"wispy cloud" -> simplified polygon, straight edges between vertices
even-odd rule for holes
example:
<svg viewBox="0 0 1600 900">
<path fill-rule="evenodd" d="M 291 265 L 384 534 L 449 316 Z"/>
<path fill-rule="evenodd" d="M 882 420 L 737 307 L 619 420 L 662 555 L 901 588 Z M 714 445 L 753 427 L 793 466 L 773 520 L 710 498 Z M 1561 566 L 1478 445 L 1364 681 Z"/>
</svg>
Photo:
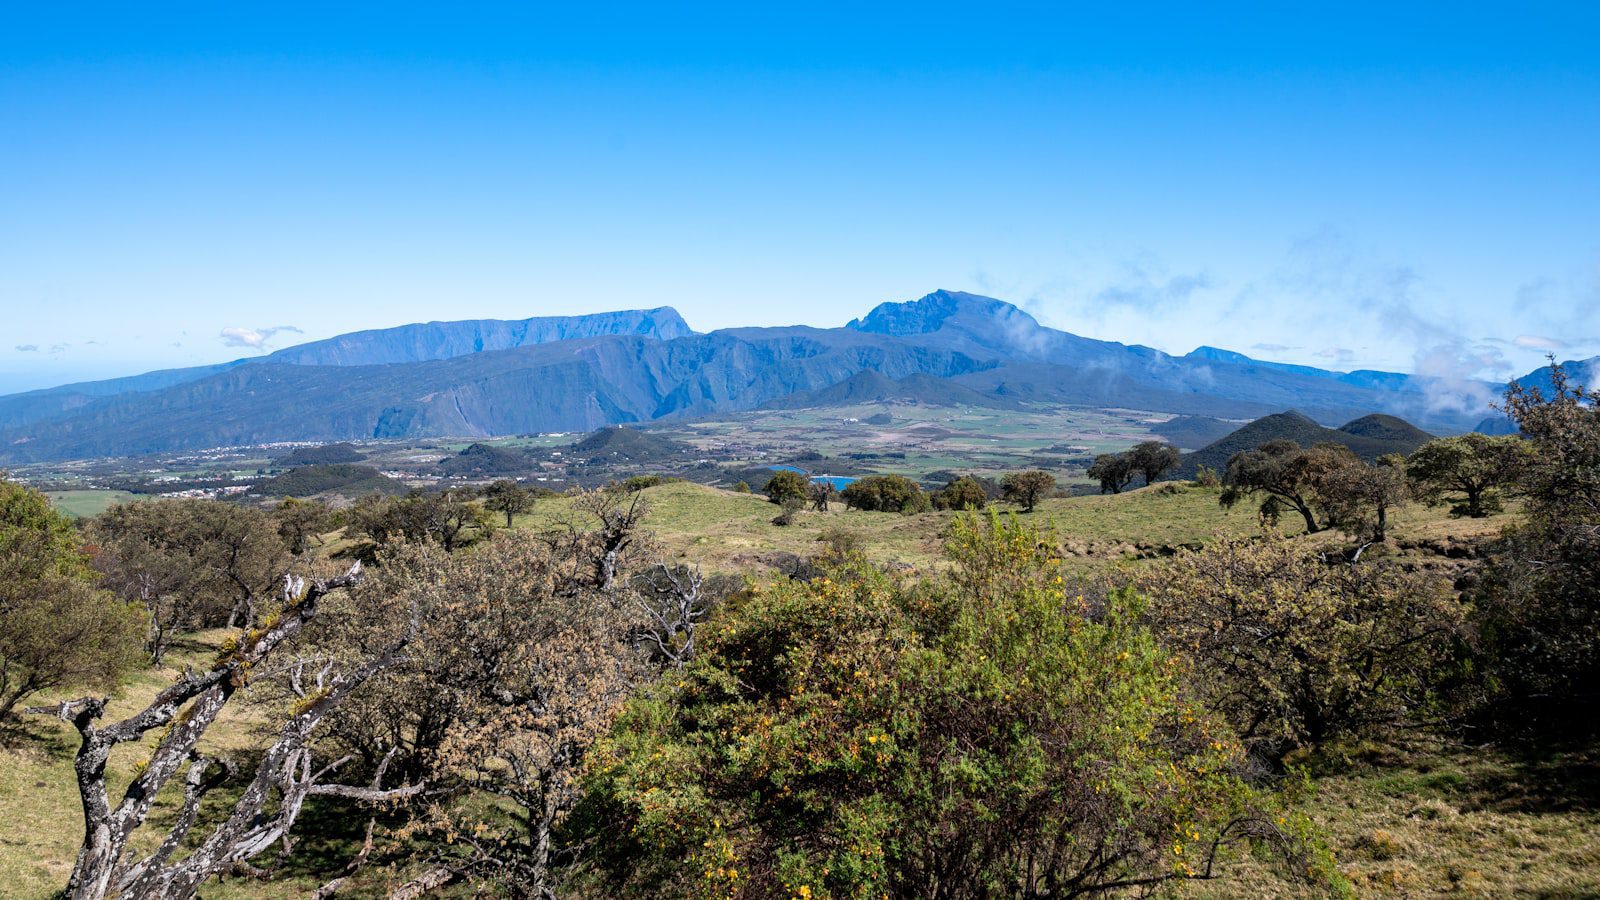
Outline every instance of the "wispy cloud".
<svg viewBox="0 0 1600 900">
<path fill-rule="evenodd" d="M 1567 342 L 1550 337 L 1535 335 L 1520 335 L 1511 342 L 1521 349 L 1546 350 L 1552 351 L 1565 349 L 1569 346 Z"/>
<path fill-rule="evenodd" d="M 1151 267 L 1136 263 L 1126 265 L 1122 279 L 1116 284 L 1105 287 L 1094 295 L 1093 302 L 1104 307 L 1128 307 L 1147 312 L 1166 311 L 1185 304 L 1194 293 L 1213 287 L 1210 277 L 1204 273 L 1168 275 L 1161 271 L 1152 271 Z"/>
<path fill-rule="evenodd" d="M 39 352 L 39 346 L 35 344 L 21 344 L 14 347 L 15 350 L 21 352 Z"/>
<path fill-rule="evenodd" d="M 225 346 L 250 348 L 258 350 L 265 349 L 269 341 L 277 334 L 285 332 L 303 333 L 301 329 L 294 326 L 276 326 L 263 328 L 229 327 L 222 329 L 220 336 Z"/>
<path fill-rule="evenodd" d="M 1279 353 L 1298 349 L 1300 347 L 1275 343 L 1257 343 L 1251 345 L 1250 349 L 1265 352 Z"/>
</svg>

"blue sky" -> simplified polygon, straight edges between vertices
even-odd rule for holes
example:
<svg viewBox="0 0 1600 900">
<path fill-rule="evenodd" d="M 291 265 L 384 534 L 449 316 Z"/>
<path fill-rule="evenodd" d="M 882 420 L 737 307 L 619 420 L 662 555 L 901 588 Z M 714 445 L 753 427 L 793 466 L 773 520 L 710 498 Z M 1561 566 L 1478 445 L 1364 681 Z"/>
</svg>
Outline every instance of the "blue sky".
<svg viewBox="0 0 1600 900">
<path fill-rule="evenodd" d="M 1600 4 L 1479 4 L 1289 5 L 893 5 L 748 4 L 548 11 L 517 5 L 154 4 L 7 6 L 0 10 L 0 391 L 219 360 L 352 330 L 433 319 L 532 316 L 672 304 L 699 330 L 746 324 L 841 324 L 876 304 L 950 287 L 1011 299 L 1055 328 L 1182 353 L 1207 342 L 1267 358 L 1323 365 L 1503 376 L 1527 371 L 1547 352 L 1579 358 L 1600 352 Z"/>
</svg>

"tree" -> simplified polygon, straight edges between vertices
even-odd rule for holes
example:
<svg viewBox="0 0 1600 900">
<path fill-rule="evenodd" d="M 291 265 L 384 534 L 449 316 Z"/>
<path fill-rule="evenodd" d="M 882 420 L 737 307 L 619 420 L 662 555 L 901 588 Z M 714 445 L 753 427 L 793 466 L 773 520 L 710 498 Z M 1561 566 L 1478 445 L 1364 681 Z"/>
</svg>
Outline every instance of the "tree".
<svg viewBox="0 0 1600 900">
<path fill-rule="evenodd" d="M 139 603 L 148 613 L 150 630 L 145 644 L 153 662 L 159 666 L 174 632 L 196 628 L 253 625 L 259 616 L 260 604 L 271 597 L 293 562 L 279 532 L 279 523 L 262 510 L 211 500 L 157 500 L 116 505 L 91 522 L 87 532 L 100 551 L 93 560 L 103 585 L 123 601 Z"/>
<path fill-rule="evenodd" d="M 359 500 L 351 510 L 353 527 L 380 545 L 393 540 L 414 542 L 435 541 L 449 551 L 454 551 L 483 536 L 491 530 L 492 522 L 484 509 L 465 490 L 448 489 L 439 491 L 417 491 L 398 499 L 371 494 Z"/>
<path fill-rule="evenodd" d="M 1490 711 L 1504 722 L 1546 733 L 1592 735 L 1600 721 L 1600 413 L 1593 393 L 1569 381 L 1564 367 L 1553 364 L 1550 394 L 1514 383 L 1506 394 L 1505 408 L 1526 437 L 1527 447 L 1517 465 L 1517 491 L 1525 497 L 1526 525 L 1510 528 L 1491 550 L 1476 583 L 1470 591 L 1480 643 L 1479 662 L 1492 689 Z"/>
<path fill-rule="evenodd" d="M 1086 473 L 1087 477 L 1100 481 L 1102 493 L 1119 493 L 1127 487 L 1138 472 L 1130 455 L 1126 453 L 1098 454 Z"/>
<path fill-rule="evenodd" d="M 1128 451 L 1132 466 L 1142 474 L 1146 485 L 1149 485 L 1177 467 L 1181 461 L 1181 454 L 1177 447 L 1161 441 L 1147 441 L 1137 444 Z"/>
<path fill-rule="evenodd" d="M 1002 483 L 1003 497 L 1006 501 L 1022 505 L 1025 512 L 1031 513 L 1039 500 L 1050 495 L 1056 488 L 1056 478 L 1050 473 L 1040 470 L 1009 473 L 1005 476 Z"/>
<path fill-rule="evenodd" d="M 824 480 L 818 480 L 811 484 L 808 494 L 810 501 L 810 507 L 812 511 L 827 512 L 831 501 L 838 496 L 838 491 L 830 481 Z"/>
<path fill-rule="evenodd" d="M 747 481 L 741 480 L 736 483 L 733 487 L 734 493 L 747 494 L 751 493 L 751 487 Z"/>
<path fill-rule="evenodd" d="M 872 475 L 858 479 L 847 486 L 840 494 L 849 509 L 910 513 L 926 510 L 929 501 L 918 485 L 906 477 L 898 475 Z"/>
<path fill-rule="evenodd" d="M 1324 500 L 1324 489 L 1340 470 L 1360 463 L 1351 450 L 1338 443 L 1323 443 L 1304 450 L 1292 440 L 1276 440 L 1263 443 L 1258 449 L 1235 453 L 1229 460 L 1220 501 L 1225 508 L 1231 508 L 1245 498 L 1264 495 L 1260 510 L 1263 519 L 1275 524 L 1286 505 L 1302 515 L 1308 533 L 1320 532 L 1324 526 L 1318 521 L 1317 512 Z"/>
<path fill-rule="evenodd" d="M 191 898 L 205 880 L 235 868 L 287 839 L 307 798 L 314 796 L 336 796 L 378 804 L 418 795 L 423 785 L 410 785 L 388 790 L 325 783 L 324 779 L 342 763 L 314 766 L 310 741 L 325 717 L 372 676 L 402 660 L 414 631 L 409 627 L 396 639 L 338 667 L 330 661 L 307 690 L 304 659 L 286 666 L 300 701 L 282 721 L 276 740 L 265 750 L 236 801 L 197 844 L 189 840 L 205 796 L 228 778 L 230 765 L 199 752 L 200 741 L 228 703 L 252 676 L 293 655 L 295 640 L 320 611 L 325 597 L 360 580 L 359 566 L 342 576 L 308 585 L 297 579 L 286 580 L 283 611 L 264 627 L 245 629 L 204 672 L 187 671 L 140 712 L 113 724 L 99 725 L 109 699 L 91 696 L 29 711 L 52 714 L 75 725 L 81 739 L 74 766 L 85 820 L 84 839 L 63 895 L 74 900 L 98 900 L 107 896 Z M 174 824 L 148 855 L 130 846 L 165 786 L 187 764 L 181 802 Z M 105 769 L 113 749 L 144 739 L 153 732 L 159 735 L 148 757 L 114 806 Z M 175 860 L 178 847 L 190 848 Z"/>
<path fill-rule="evenodd" d="M 418 625 L 405 660 L 382 677 L 426 691 L 445 707 L 448 723 L 425 759 L 430 798 L 401 834 L 427 840 L 430 884 L 468 877 L 480 886 L 497 885 L 518 896 L 549 897 L 569 854 L 559 841 L 558 829 L 581 794 L 580 777 L 590 744 L 606 730 L 635 682 L 649 671 L 638 637 L 647 623 L 639 615 L 648 601 L 634 594 L 631 572 L 616 580 L 612 591 L 592 582 L 580 585 L 568 577 L 573 563 L 535 535 L 509 531 L 465 554 L 450 554 L 433 545 L 403 545 L 390 550 L 369 592 L 389 605 L 418 609 Z M 698 595 L 690 601 L 690 619 L 700 616 Z M 683 655 L 687 645 L 671 640 L 666 645 Z M 669 570 L 686 587 L 690 573 Z M 360 631 L 340 641 L 371 640 Z"/>
<path fill-rule="evenodd" d="M 1211 876 L 1220 847 L 1257 842 L 1288 854 L 1296 874 L 1334 877 L 1328 857 L 1302 839 L 1308 826 L 1244 783 L 1239 745 L 1185 695 L 1180 672 L 1138 621 L 1139 600 L 1129 593 L 1115 593 L 1099 618 L 1061 591 L 1058 552 L 1044 531 L 959 516 L 948 553 L 957 576 L 901 582 L 854 556 L 834 561 L 823 579 L 760 585 L 722 611 L 689 664 L 628 702 L 616 726 L 593 750 L 587 797 L 572 835 L 595 849 L 611 895 L 987 897 L 1056 897 L 1146 890 L 1168 881 Z"/>
<path fill-rule="evenodd" d="M 972 510 L 981 510 L 987 505 L 988 495 L 983 486 L 975 479 L 969 476 L 963 476 L 950 481 L 932 497 L 932 504 L 936 509 L 961 511 Z"/>
<path fill-rule="evenodd" d="M 1201 551 L 1189 551 L 1137 577 L 1135 587 L 1149 598 L 1149 618 L 1162 641 L 1192 659 L 1192 675 L 1203 684 L 1213 706 L 1224 714 L 1246 743 L 1274 758 L 1295 747 L 1321 744 L 1344 735 L 1363 736 L 1422 716 L 1459 648 L 1465 611 L 1440 582 L 1386 564 L 1331 564 L 1319 554 L 1273 531 L 1260 538 L 1223 538 Z"/>
<path fill-rule="evenodd" d="M 278 533 L 290 553 L 298 557 L 310 551 L 313 540 L 321 544 L 321 535 L 330 528 L 332 515 L 327 505 L 315 500 L 303 500 L 287 497 L 271 509 L 271 515 L 278 525 Z"/>
<path fill-rule="evenodd" d="M 781 504 L 788 499 L 806 500 L 810 489 L 810 480 L 800 472 L 785 469 L 777 471 L 769 480 L 763 490 L 771 503 Z"/>
<path fill-rule="evenodd" d="M 1323 478 L 1319 487 L 1328 526 L 1339 530 L 1358 540 L 1380 543 L 1386 540 L 1389 511 L 1408 503 L 1411 494 L 1405 468 L 1405 458 L 1398 454 L 1389 454 L 1370 465 L 1359 462 L 1334 469 Z"/>
<path fill-rule="evenodd" d="M 1498 490 L 1515 483 L 1522 464 L 1527 458 L 1528 443 L 1516 435 L 1492 436 L 1474 433 L 1431 440 L 1413 453 L 1407 463 L 1408 475 L 1417 486 L 1419 494 L 1430 503 L 1442 503 L 1447 494 L 1459 493 L 1463 499 L 1452 507 L 1452 515 L 1477 518 L 1486 516 L 1499 508 Z"/>
<path fill-rule="evenodd" d="M 9 719 L 18 703 L 39 692 L 70 685 L 109 688 L 136 662 L 143 628 L 142 611 L 92 587 L 92 578 L 70 522 L 50 508 L 43 494 L 0 479 L 0 580 L 0 723 Z"/>
<path fill-rule="evenodd" d="M 523 513 L 532 508 L 534 501 L 532 493 L 513 480 L 501 479 L 494 482 L 484 490 L 485 506 L 490 510 L 504 514 L 506 518 L 506 528 L 512 528 L 514 516 Z"/>
</svg>

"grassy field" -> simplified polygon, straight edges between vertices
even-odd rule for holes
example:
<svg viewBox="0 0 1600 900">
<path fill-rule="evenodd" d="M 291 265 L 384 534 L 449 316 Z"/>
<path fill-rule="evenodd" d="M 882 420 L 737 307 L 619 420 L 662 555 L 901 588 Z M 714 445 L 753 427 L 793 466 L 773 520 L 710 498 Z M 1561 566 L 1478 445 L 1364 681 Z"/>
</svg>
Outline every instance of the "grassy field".
<svg viewBox="0 0 1600 900">
<path fill-rule="evenodd" d="M 48 492 L 47 496 L 54 507 L 66 515 L 76 518 L 92 518 L 114 505 L 135 500 L 137 495 L 124 491 L 100 490 L 71 490 Z"/>
<path fill-rule="evenodd" d="M 1319 790 L 1309 806 L 1361 896 L 1600 896 L 1600 758 L 1548 751 L 1538 756 L 1436 742 L 1402 747 L 1360 747 L 1338 761 L 1313 761 Z M 761 497 L 686 483 L 670 483 L 642 493 L 651 508 L 646 520 L 668 557 L 696 562 L 712 571 L 760 573 L 780 551 L 807 557 L 822 548 L 817 537 L 834 528 L 854 531 L 871 557 L 926 568 L 939 566 L 941 537 L 953 513 L 930 513 L 913 516 L 843 510 L 802 514 L 792 527 L 771 524 L 776 508 Z M 0 738 L 0 897 L 45 898 L 63 884 L 80 838 L 80 818 L 71 764 L 77 736 L 68 725 L 35 717 Z M 1258 527 L 1252 509 L 1221 510 L 1215 489 L 1159 486 L 1118 495 L 1049 499 L 1027 518 L 1052 525 L 1087 573 L 1136 564 L 1220 533 L 1247 533 Z M 234 879 L 206 888 L 206 898 L 305 896 L 338 870 L 351 851 L 353 834 L 317 831 L 318 823 L 359 824 L 359 816 L 318 816 L 307 810 L 304 841 L 272 882 Z M 1440 509 L 1414 506 L 1395 516 L 1393 551 L 1433 559 L 1432 544 L 1464 541 L 1492 532 L 1513 520 L 1515 511 L 1481 521 L 1452 520 Z M 110 714 L 133 712 L 170 681 L 184 664 L 203 664 L 225 636 L 221 631 L 195 635 L 170 655 L 168 668 L 137 673 L 121 688 Z M 1184 886 L 1183 895 L 1209 898 L 1294 895 L 1297 888 L 1259 860 L 1243 859 L 1228 866 L 1226 880 Z M 246 753 L 267 743 L 260 710 L 239 704 L 211 731 L 208 747 Z M 542 500 L 515 524 L 521 528 L 549 528 L 571 514 L 567 499 Z M 115 753 L 110 769 L 121 785 L 149 749 L 132 744 Z M 349 896 L 379 896 L 375 870 Z M 151 818 L 156 830 L 175 813 L 167 796 Z"/>
<path fill-rule="evenodd" d="M 772 559 L 775 551 L 810 556 L 820 550 L 819 538 L 841 529 L 857 535 L 866 554 L 878 562 L 903 562 L 919 569 L 935 565 L 941 557 L 942 537 L 956 512 L 931 512 L 914 515 L 850 510 L 835 502 L 829 512 L 804 512 L 789 527 L 772 524 L 778 508 L 761 497 L 681 481 L 645 490 L 642 495 L 649 508 L 645 526 L 656 535 L 668 558 L 696 563 L 713 572 L 747 572 Z M 1032 514 L 1018 514 L 1015 506 L 1000 504 L 995 509 L 1056 529 L 1068 553 L 1092 568 L 1163 556 L 1180 547 L 1201 544 L 1217 534 L 1249 534 L 1259 527 L 1254 509 L 1243 505 L 1227 511 L 1219 505 L 1220 490 L 1176 483 L 1115 494 L 1043 500 Z M 1392 519 L 1396 544 L 1492 533 L 1511 521 L 1515 511 L 1480 520 L 1452 520 L 1443 509 L 1418 505 L 1399 510 Z M 563 498 L 540 500 L 531 512 L 515 519 L 518 528 L 546 529 L 572 516 L 570 502 Z M 1281 526 L 1291 535 L 1304 529 L 1297 518 L 1283 520 Z M 1332 543 L 1336 535 L 1320 535 L 1315 540 Z"/>
<path fill-rule="evenodd" d="M 1072 456 L 1122 449 L 1153 436 L 1149 427 L 1173 417 L 1134 411 L 1039 406 L 1018 410 L 894 403 L 877 403 L 821 409 L 750 411 L 726 420 L 702 420 L 679 425 L 666 423 L 655 429 L 669 437 L 707 449 L 738 445 L 761 447 L 762 458 L 776 458 L 814 450 L 839 459 L 854 453 L 903 452 L 890 464 L 875 461 L 874 468 L 917 477 L 929 472 L 950 469 L 993 476 L 1022 467 L 1025 461 L 1040 455 L 1048 459 L 1047 447 L 1073 447 Z M 889 425 L 868 424 L 865 419 L 884 412 L 893 418 Z"/>
</svg>

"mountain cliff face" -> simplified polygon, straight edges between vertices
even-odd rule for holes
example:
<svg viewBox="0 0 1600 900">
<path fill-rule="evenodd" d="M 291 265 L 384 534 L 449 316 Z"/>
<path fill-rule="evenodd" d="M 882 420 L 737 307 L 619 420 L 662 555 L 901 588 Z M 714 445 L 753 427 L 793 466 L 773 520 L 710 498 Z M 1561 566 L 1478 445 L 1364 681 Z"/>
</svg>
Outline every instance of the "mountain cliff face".
<svg viewBox="0 0 1600 900">
<path fill-rule="evenodd" d="M 319 366 L 356 366 L 407 363 L 451 358 L 474 353 L 606 335 L 634 335 L 666 341 L 695 334 L 675 309 L 666 306 L 648 310 L 629 310 L 581 316 L 537 317 L 521 320 L 473 320 L 419 324 L 358 332 L 286 348 L 266 355 L 208 366 L 163 370 L 135 376 L 82 383 L 0 397 L 0 429 L 24 426 L 75 411 L 99 398 L 159 390 L 199 380 L 245 365 L 280 364 Z"/>
<path fill-rule="evenodd" d="M 453 358 L 474 353 L 609 335 L 631 335 L 669 340 L 694 334 L 682 317 L 669 306 L 648 310 L 636 310 L 568 317 L 538 317 L 515 321 L 477 320 L 426 323 L 358 332 L 286 348 L 268 355 L 264 361 L 300 365 L 339 366 L 394 364 Z"/>
<path fill-rule="evenodd" d="M 281 350 L 269 356 L 217 366 L 0 398 L 0 460 L 25 461 L 133 454 L 290 440 L 328 441 L 421 436 L 477 437 L 543 431 L 591 431 L 605 425 L 741 411 L 765 405 L 822 405 L 865 397 L 1014 406 L 1037 403 L 1129 408 L 1238 419 L 1295 407 L 1320 422 L 1342 422 L 1379 410 L 1429 423 L 1421 393 L 1349 383 L 1321 370 L 1298 371 L 1223 358 L 1174 357 L 1149 348 L 1089 339 L 1044 327 L 1016 306 L 976 295 L 940 291 L 909 303 L 886 303 L 843 328 L 739 328 L 695 335 L 675 312 L 667 308 L 571 318 L 435 323 L 353 334 Z"/>
</svg>

